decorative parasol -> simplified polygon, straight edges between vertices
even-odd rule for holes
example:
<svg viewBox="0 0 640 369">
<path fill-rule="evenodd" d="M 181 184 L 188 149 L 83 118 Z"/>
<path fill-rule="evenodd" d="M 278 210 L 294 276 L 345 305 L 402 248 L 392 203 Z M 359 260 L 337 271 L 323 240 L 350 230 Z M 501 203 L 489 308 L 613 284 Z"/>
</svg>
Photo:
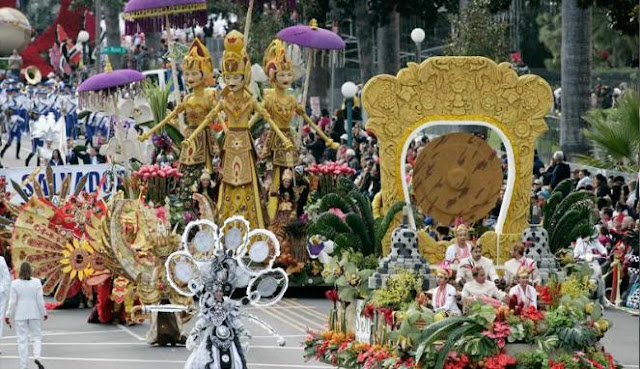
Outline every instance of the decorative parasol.
<svg viewBox="0 0 640 369">
<path fill-rule="evenodd" d="M 197 25 L 204 25 L 207 21 L 207 4 L 206 0 L 130 0 L 125 6 L 123 17 L 125 21 L 125 33 L 129 35 L 138 32 L 160 32 L 165 28 L 168 37 L 167 42 L 169 59 L 171 64 L 172 78 L 176 103 L 180 103 L 180 94 L 176 64 L 176 60 L 180 58 L 174 50 L 175 46 L 171 32 L 171 26 L 187 28 Z"/>
<path fill-rule="evenodd" d="M 302 105 L 306 107 L 306 102 L 311 71 L 311 64 L 313 51 L 318 50 L 339 50 L 344 49 L 346 45 L 339 35 L 331 31 L 319 27 L 316 20 L 312 19 L 309 25 L 299 25 L 288 27 L 278 32 L 277 37 L 283 41 L 312 49 L 308 51 L 307 60 L 307 66 L 305 82 L 303 93 Z"/>
<path fill-rule="evenodd" d="M 105 72 L 93 76 L 84 81 L 78 88 L 80 109 L 87 105 L 101 110 L 107 110 L 106 104 L 110 103 L 108 97 L 112 95 L 115 97 L 122 91 L 129 93 L 129 96 L 136 96 L 138 93 L 139 82 L 145 79 L 145 75 L 138 71 L 130 69 L 113 70 L 108 58 L 105 64 Z"/>
</svg>

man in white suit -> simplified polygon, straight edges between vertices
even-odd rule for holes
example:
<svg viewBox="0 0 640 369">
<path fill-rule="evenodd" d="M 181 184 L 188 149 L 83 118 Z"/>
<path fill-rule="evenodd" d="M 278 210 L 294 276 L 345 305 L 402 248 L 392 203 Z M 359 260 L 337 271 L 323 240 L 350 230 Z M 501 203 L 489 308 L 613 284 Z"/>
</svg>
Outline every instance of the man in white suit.
<svg viewBox="0 0 640 369">
<path fill-rule="evenodd" d="M 9 292 L 11 281 L 11 276 L 7 265 L 5 260 L 3 256 L 0 256 L 0 316 L 4 316 L 5 310 L 7 303 L 7 299 Z M 3 334 L 3 330 L 4 322 L 0 319 L 0 338 Z"/>
<path fill-rule="evenodd" d="M 42 319 L 47 320 L 48 317 L 45 308 L 42 283 L 39 279 L 31 277 L 31 267 L 29 263 L 23 262 L 20 267 L 19 278 L 15 280 L 11 283 L 9 305 L 5 317 L 5 322 L 10 325 L 10 320 L 14 320 L 16 326 L 16 330 L 20 360 L 20 369 L 27 369 L 29 354 L 29 337 L 33 344 L 33 354 L 35 362 L 39 369 L 45 369 L 39 360 L 41 352 L 41 325 Z"/>
</svg>

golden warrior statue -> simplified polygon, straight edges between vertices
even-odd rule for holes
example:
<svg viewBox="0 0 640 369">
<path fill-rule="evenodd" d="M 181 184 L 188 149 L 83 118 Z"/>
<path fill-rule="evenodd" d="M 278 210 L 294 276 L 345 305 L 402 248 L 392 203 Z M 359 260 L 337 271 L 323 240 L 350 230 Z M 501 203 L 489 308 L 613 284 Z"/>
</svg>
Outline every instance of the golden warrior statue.
<svg viewBox="0 0 640 369">
<path fill-rule="evenodd" d="M 293 64 L 286 54 L 286 50 L 280 40 L 276 39 L 271 42 L 265 53 L 263 61 L 263 68 L 274 90 L 265 93 L 262 105 L 269 113 L 277 125 L 291 141 L 294 141 L 290 128 L 290 123 L 295 113 L 301 116 L 327 144 L 331 148 L 336 149 L 340 146 L 327 136 L 308 116 L 302 106 L 298 104 L 294 96 L 287 93 L 294 80 Z M 299 151 L 297 147 L 287 148 L 276 133 L 271 131 L 266 141 L 264 156 L 270 156 L 273 166 L 272 183 L 269 193 L 268 214 L 273 220 L 278 207 L 278 193 L 281 180 L 281 174 L 287 169 L 299 164 Z"/>
<path fill-rule="evenodd" d="M 292 147 L 290 140 L 285 136 L 271 119 L 269 114 L 255 99 L 247 87 L 250 80 L 251 63 L 245 48 L 245 42 L 243 34 L 234 30 L 225 36 L 222 66 L 222 74 L 226 86 L 222 93 L 222 99 L 204 119 L 188 139 L 184 140 L 182 145 L 190 145 L 192 140 L 216 118 L 220 112 L 224 112 L 226 117 L 226 124 L 222 124 L 225 131 L 225 138 L 222 157 L 222 176 L 218 198 L 218 219 L 225 219 L 235 215 L 243 215 L 250 223 L 252 228 L 264 228 L 266 224 L 261 204 L 256 169 L 256 156 L 250 131 L 250 122 L 254 111 L 265 119 L 278 136 L 286 148 Z"/>
<path fill-rule="evenodd" d="M 213 173 L 212 162 L 213 157 L 219 150 L 215 137 L 215 132 L 208 125 L 198 129 L 199 123 L 203 121 L 208 113 L 217 104 L 217 97 L 216 90 L 204 88 L 213 84 L 213 62 L 207 49 L 197 37 L 193 42 L 183 62 L 184 80 L 193 92 L 187 95 L 183 101 L 164 119 L 140 137 L 141 142 L 145 140 L 184 111 L 187 125 L 183 137 L 191 137 L 187 144 L 183 141 L 182 148 L 179 160 L 180 170 L 183 175 L 178 192 L 179 199 L 190 209 L 192 190 L 192 185 L 198 181 L 204 169 L 209 173 Z M 193 133 L 197 130 L 197 135 Z"/>
</svg>

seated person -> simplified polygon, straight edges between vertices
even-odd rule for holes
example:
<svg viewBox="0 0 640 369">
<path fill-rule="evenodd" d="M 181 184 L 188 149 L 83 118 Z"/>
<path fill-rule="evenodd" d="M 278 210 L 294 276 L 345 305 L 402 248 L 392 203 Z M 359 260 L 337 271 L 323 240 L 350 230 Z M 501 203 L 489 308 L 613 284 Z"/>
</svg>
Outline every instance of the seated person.
<svg viewBox="0 0 640 369">
<path fill-rule="evenodd" d="M 486 257 L 482 256 L 482 246 L 479 244 L 475 244 L 472 248 L 471 256 L 461 260 L 457 270 L 456 283 L 463 285 L 468 281 L 472 280 L 473 278 L 471 274 L 472 269 L 476 266 L 482 266 L 491 281 L 498 283 L 499 278 L 492 260 Z"/>
<path fill-rule="evenodd" d="M 516 296 L 518 305 L 522 305 L 523 308 L 527 308 L 531 306 L 537 308 L 537 292 L 535 288 L 529 284 L 530 275 L 533 270 L 526 266 L 522 266 L 517 273 L 517 277 L 518 283 L 509 290 L 509 297 Z"/>
<path fill-rule="evenodd" d="M 474 279 L 465 283 L 462 292 L 462 298 L 465 305 L 479 300 L 488 303 L 498 305 L 506 298 L 506 293 L 499 290 L 493 282 L 486 280 L 486 274 L 484 268 L 481 266 L 475 266 L 472 270 L 472 275 Z"/>
<path fill-rule="evenodd" d="M 453 286 L 448 283 L 451 276 L 451 270 L 439 268 L 436 272 L 437 280 L 437 287 L 432 292 L 432 304 L 434 312 L 443 311 L 449 315 L 461 315 L 461 311 L 457 305 L 456 296 L 457 291 Z"/>
<path fill-rule="evenodd" d="M 574 259 L 580 260 L 584 260 L 587 254 L 606 257 L 608 253 L 606 248 L 598 241 L 597 237 L 587 237 L 583 238 L 578 238 L 574 247 L 574 251 L 573 253 Z"/>
<path fill-rule="evenodd" d="M 528 266 L 531 271 L 530 276 L 534 286 L 540 283 L 540 279 L 537 268 L 537 263 L 532 259 L 524 257 L 525 246 L 521 243 L 517 243 L 512 246 L 511 253 L 512 258 L 505 263 L 504 268 L 505 271 L 504 276 L 507 285 L 512 285 L 517 283 L 517 271 L 524 265 Z"/>
<path fill-rule="evenodd" d="M 457 227 L 455 231 L 456 237 L 456 243 L 452 244 L 447 248 L 445 256 L 445 262 L 448 262 L 450 264 L 458 264 L 461 260 L 470 256 L 471 254 L 472 242 L 467 241 L 467 237 L 470 230 L 466 225 L 462 224 Z"/>
</svg>

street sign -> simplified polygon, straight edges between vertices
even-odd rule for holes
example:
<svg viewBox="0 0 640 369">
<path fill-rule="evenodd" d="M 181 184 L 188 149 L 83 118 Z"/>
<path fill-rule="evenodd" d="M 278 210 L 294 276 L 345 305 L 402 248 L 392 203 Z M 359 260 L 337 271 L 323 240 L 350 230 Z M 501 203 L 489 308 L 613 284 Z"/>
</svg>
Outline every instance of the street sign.
<svg viewBox="0 0 640 369">
<path fill-rule="evenodd" d="M 128 51 L 126 47 L 116 46 L 109 46 L 101 48 L 101 53 L 104 54 L 126 54 Z"/>
</svg>

